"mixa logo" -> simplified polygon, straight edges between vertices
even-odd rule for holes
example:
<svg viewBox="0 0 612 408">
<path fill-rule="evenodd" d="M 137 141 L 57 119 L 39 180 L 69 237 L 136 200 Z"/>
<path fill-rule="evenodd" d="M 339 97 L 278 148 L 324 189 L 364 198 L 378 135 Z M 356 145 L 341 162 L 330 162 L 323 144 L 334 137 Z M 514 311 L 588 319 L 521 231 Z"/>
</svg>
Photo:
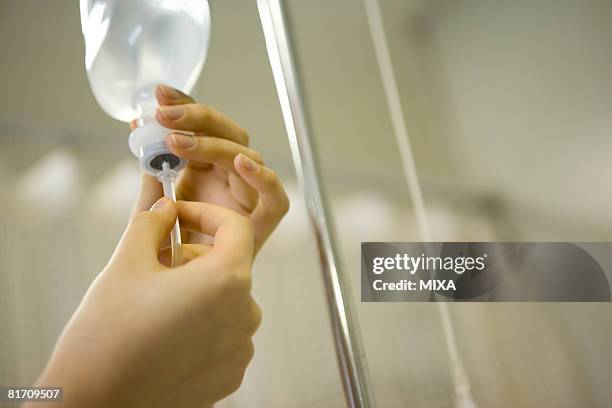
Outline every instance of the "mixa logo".
<svg viewBox="0 0 612 408">
<path fill-rule="evenodd" d="M 451 290 L 455 291 L 456 287 L 453 280 L 431 280 L 425 281 L 421 280 L 419 283 L 421 290 L 438 291 L 440 290 L 445 291 Z"/>
<path fill-rule="evenodd" d="M 473 271 L 471 270 L 482 271 L 485 267 L 485 262 L 487 254 L 477 257 L 439 257 L 429 257 L 422 254 L 416 257 L 405 254 L 396 254 L 395 257 L 374 257 L 372 271 L 375 274 L 381 274 L 387 271 L 392 270 L 407 271 L 412 275 L 419 271 L 453 271 L 460 275 L 467 271 Z"/>
<path fill-rule="evenodd" d="M 397 282 L 385 282 L 379 279 L 374 281 L 372 285 L 373 289 L 377 291 L 413 291 L 417 290 L 422 291 L 443 291 L 456 290 L 455 282 L 452 280 L 439 280 L 435 279 L 427 280 L 421 280 L 417 283 L 413 281 L 405 280 L 401 280 Z"/>
</svg>

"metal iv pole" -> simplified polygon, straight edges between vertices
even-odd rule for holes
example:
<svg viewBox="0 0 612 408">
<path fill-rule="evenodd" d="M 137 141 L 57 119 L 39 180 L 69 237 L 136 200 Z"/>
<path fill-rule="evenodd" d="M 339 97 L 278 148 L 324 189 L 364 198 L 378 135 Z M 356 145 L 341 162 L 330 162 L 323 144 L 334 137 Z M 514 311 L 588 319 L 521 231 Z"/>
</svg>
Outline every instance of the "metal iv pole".
<svg viewBox="0 0 612 408">
<path fill-rule="evenodd" d="M 386 38 L 381 10 L 378 0 L 363 0 L 371 36 L 390 115 L 395 137 L 402 163 L 406 182 L 413 205 L 421 236 L 424 242 L 431 242 L 433 239 L 426 212 L 425 206 L 409 136 L 407 129 L 389 50 Z M 470 381 L 458 350 L 456 338 L 448 305 L 443 301 L 436 303 L 439 313 L 451 370 L 450 374 L 453 383 L 454 405 L 458 408 L 478 408 L 472 395 Z"/>
<path fill-rule="evenodd" d="M 329 312 L 335 343 L 336 353 L 347 406 L 351 408 L 362 408 L 375 407 L 365 357 L 362 348 L 359 328 L 354 314 L 348 277 L 338 266 L 338 259 L 331 226 L 327 213 L 317 169 L 316 158 L 306 116 L 304 103 L 300 90 L 299 78 L 294 63 L 287 23 L 283 9 L 282 0 L 257 0 L 258 7 L 268 55 L 290 144 L 297 176 L 307 207 L 310 222 L 314 230 L 325 288 Z"/>
</svg>

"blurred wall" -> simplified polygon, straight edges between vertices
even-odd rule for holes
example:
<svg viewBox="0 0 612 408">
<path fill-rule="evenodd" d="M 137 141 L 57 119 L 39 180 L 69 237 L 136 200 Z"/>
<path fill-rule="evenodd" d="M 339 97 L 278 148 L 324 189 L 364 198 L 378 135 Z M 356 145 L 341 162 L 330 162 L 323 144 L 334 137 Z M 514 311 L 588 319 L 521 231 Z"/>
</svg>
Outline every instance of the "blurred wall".
<svg viewBox="0 0 612 408">
<path fill-rule="evenodd" d="M 439 240 L 609 240 L 612 224 L 606 210 L 612 200 L 607 186 L 611 96 L 610 81 L 612 13 L 610 1 L 551 0 L 502 2 L 381 0 L 387 35 L 434 235 Z M 0 99 L 0 200 L 0 384 L 29 384 L 43 366 L 56 337 L 89 284 L 103 266 L 123 228 L 138 181 L 138 171 L 126 148 L 127 127 L 104 116 L 91 96 L 85 76 L 78 10 L 74 1 L 0 0 L 0 84 L 5 97 Z M 282 176 L 292 197 L 292 209 L 256 263 L 254 293 L 264 312 L 264 322 L 255 339 L 257 354 L 240 391 L 223 403 L 228 407 L 341 407 L 343 403 L 314 245 L 298 191 L 254 2 L 243 0 L 212 1 L 213 34 L 209 58 L 194 95 L 225 112 L 251 131 L 253 145 Z M 295 44 L 327 192 L 332 204 L 344 266 L 358 290 L 360 241 L 419 240 L 404 182 L 362 5 L 354 1 L 289 0 L 288 13 L 295 32 Z M 608 386 L 612 373 L 612 321 L 609 304 L 488 304 L 452 305 L 451 310 L 460 348 L 479 406 L 514 407 L 602 407 L 612 404 Z M 377 400 L 382 407 L 446 407 L 453 404 L 448 361 L 435 304 L 357 304 Z"/>
</svg>

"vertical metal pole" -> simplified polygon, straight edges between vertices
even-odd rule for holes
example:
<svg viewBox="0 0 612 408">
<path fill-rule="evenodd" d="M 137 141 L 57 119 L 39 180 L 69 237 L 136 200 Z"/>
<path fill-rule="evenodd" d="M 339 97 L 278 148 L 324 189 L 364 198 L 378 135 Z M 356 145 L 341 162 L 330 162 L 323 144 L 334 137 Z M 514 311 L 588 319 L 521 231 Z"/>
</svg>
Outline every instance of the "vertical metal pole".
<svg viewBox="0 0 612 408">
<path fill-rule="evenodd" d="M 426 210 L 409 136 L 407 129 L 389 50 L 384 29 L 384 23 L 378 0 L 364 0 L 364 4 L 375 53 L 385 94 L 396 141 L 401 159 L 406 182 L 414 207 L 415 214 L 423 241 L 430 243 L 433 239 L 427 216 Z M 447 351 L 451 368 L 451 377 L 453 382 L 455 406 L 459 408 L 476 408 L 477 406 L 472 396 L 470 382 L 457 347 L 455 335 L 449 309 L 445 302 L 436 302 L 440 317 Z"/>
<path fill-rule="evenodd" d="M 315 154 L 309 130 L 297 72 L 294 64 L 290 40 L 281 0 L 258 0 L 257 3 L 265 39 L 267 51 L 271 66 L 299 183 L 307 205 L 308 214 L 316 239 L 328 304 L 329 313 L 335 341 L 336 352 L 345 396 L 348 406 L 352 408 L 374 407 L 365 358 L 362 350 L 360 334 L 354 313 L 348 277 L 344 275 L 338 264 L 331 227 L 320 185 Z"/>
</svg>

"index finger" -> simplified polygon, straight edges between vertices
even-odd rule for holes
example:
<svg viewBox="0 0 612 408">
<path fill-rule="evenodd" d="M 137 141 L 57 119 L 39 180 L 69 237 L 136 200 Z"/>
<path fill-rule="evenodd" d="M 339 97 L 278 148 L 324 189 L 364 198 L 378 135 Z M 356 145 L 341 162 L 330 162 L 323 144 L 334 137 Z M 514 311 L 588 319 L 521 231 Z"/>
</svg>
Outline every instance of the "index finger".
<svg viewBox="0 0 612 408">
<path fill-rule="evenodd" d="M 248 146 L 249 142 L 249 137 L 248 132 L 237 123 L 222 113 L 210 107 L 195 102 L 193 98 L 173 88 L 163 85 L 156 86 L 155 92 L 159 107 L 156 112 L 155 118 L 162 126 L 172 129 L 192 132 L 227 139 Z M 170 118 L 165 112 L 173 107 L 177 108 L 180 106 L 182 112 L 175 117 Z"/>
<path fill-rule="evenodd" d="M 156 85 L 155 91 L 155 95 L 157 100 L 160 105 L 177 105 L 181 104 L 194 103 L 195 101 L 191 96 L 184 93 L 176 89 L 164 84 Z"/>
<path fill-rule="evenodd" d="M 211 253 L 234 259 L 252 262 L 254 243 L 254 234 L 251 222 L 245 217 L 231 210 L 212 204 L 198 202 L 178 201 L 176 203 L 182 228 L 192 231 L 214 236 L 214 243 Z"/>
<path fill-rule="evenodd" d="M 161 84 L 156 86 L 154 91 L 156 99 L 159 105 L 177 105 L 190 103 L 194 103 L 195 101 L 192 97 L 176 89 L 164 84 Z M 138 121 L 139 120 L 135 119 L 130 122 L 130 129 L 133 130 L 138 127 Z"/>
</svg>

